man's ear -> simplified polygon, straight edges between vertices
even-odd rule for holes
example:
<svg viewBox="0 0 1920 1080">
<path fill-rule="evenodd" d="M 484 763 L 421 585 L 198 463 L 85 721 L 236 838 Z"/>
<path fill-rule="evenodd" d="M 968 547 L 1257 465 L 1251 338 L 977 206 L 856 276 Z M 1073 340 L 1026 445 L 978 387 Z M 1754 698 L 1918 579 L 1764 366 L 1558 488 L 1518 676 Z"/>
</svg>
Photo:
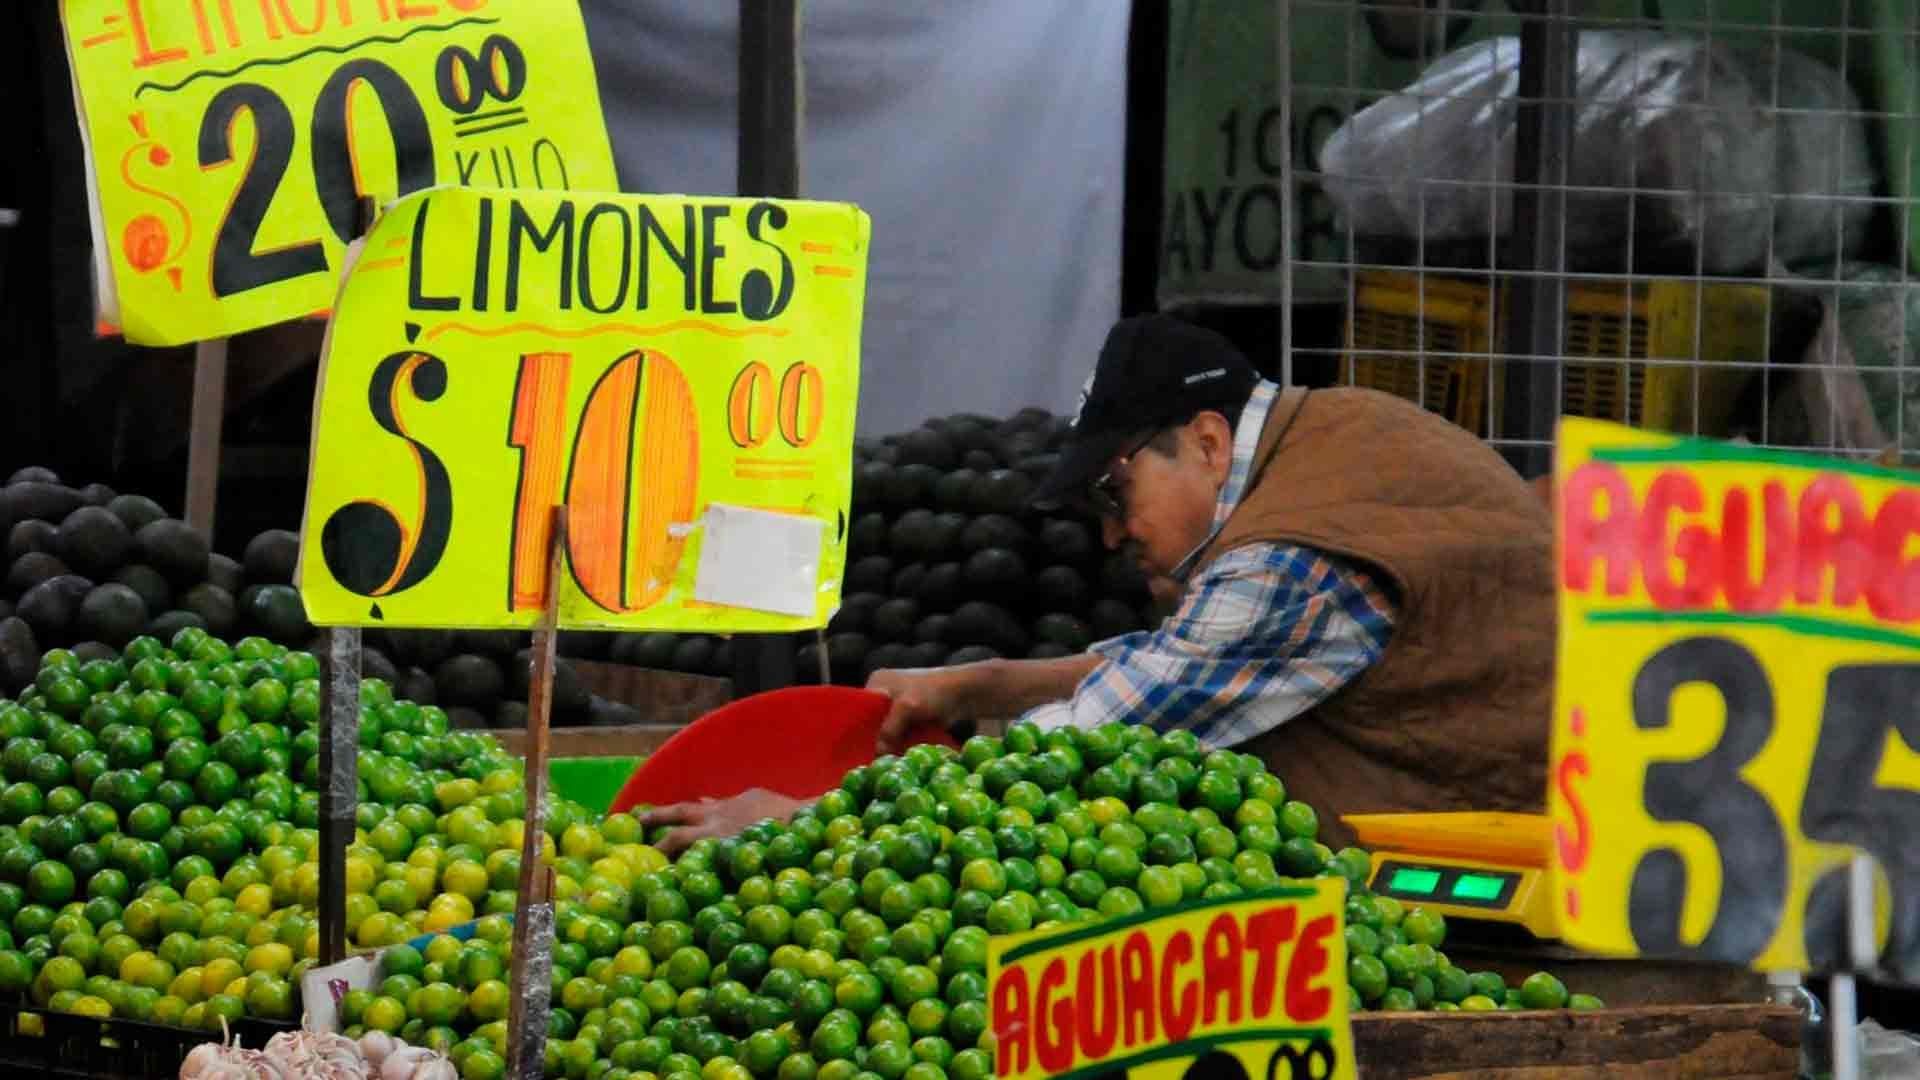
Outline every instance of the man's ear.
<svg viewBox="0 0 1920 1080">
<path fill-rule="evenodd" d="M 1224 479 L 1231 466 L 1233 450 L 1234 432 L 1224 415 L 1215 411 L 1203 411 L 1196 415 L 1191 424 L 1195 444 L 1203 452 L 1203 460 Z"/>
</svg>

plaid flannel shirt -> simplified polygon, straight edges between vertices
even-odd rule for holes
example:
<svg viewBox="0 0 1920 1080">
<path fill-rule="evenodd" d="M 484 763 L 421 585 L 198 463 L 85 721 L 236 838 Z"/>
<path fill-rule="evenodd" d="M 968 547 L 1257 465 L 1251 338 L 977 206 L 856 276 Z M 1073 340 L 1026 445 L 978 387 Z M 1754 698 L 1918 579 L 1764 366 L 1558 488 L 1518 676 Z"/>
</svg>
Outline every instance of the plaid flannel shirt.
<svg viewBox="0 0 1920 1080">
<path fill-rule="evenodd" d="M 1251 740 L 1320 703 L 1375 662 L 1385 649 L 1392 628 L 1392 602 L 1365 571 L 1349 563 L 1300 546 L 1256 542 L 1222 553 L 1192 576 L 1179 609 L 1156 629 L 1132 633 L 1097 643 L 1089 650 L 1103 660 L 1079 685 L 1071 699 L 1034 708 L 1022 718 L 1044 727 L 1094 727 L 1113 721 L 1150 725 L 1158 731 L 1188 730 L 1210 747 L 1229 747 Z M 1223 527 L 1244 494 L 1255 451 L 1279 387 L 1264 380 L 1256 388 L 1236 427 L 1233 462 L 1216 506 L 1211 539 Z M 1205 543 L 1175 573 L 1182 577 Z"/>
</svg>

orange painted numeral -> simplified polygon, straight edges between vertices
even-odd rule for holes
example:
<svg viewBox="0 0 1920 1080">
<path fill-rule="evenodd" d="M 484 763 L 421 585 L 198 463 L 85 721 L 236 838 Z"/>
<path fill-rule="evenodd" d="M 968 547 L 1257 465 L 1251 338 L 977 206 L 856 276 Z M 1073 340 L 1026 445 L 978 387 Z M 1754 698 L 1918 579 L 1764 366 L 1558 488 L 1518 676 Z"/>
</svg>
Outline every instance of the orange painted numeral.
<svg viewBox="0 0 1920 1080">
<path fill-rule="evenodd" d="M 824 399 L 823 378 L 817 367 L 801 362 L 790 366 L 782 378 L 780 390 L 780 427 L 783 439 L 796 448 L 808 447 L 818 436 L 823 419 Z"/>
<path fill-rule="evenodd" d="M 570 376 L 571 354 L 552 352 L 523 355 L 516 383 L 508 443 L 521 451 L 521 467 L 515 501 L 511 547 L 510 610 L 544 607 L 546 585 L 545 577 L 551 530 L 551 509 L 559 495 L 565 463 L 563 435 L 566 424 L 566 393 Z"/>
<path fill-rule="evenodd" d="M 511 610 L 542 606 L 551 506 L 563 497 L 569 510 L 568 555 L 575 582 L 593 603 L 614 614 L 637 611 L 665 599 L 685 542 L 673 527 L 692 521 L 698 477 L 698 418 L 686 378 L 669 357 L 644 350 L 627 353 L 600 375 L 583 405 L 571 448 L 565 446 L 567 389 L 571 357 L 564 353 L 523 356 L 510 443 L 522 450 L 520 485 L 515 505 Z M 645 495 L 635 490 L 636 479 L 648 484 Z"/>
<path fill-rule="evenodd" d="M 729 432 L 734 445 L 742 449 L 754 449 L 764 444 L 772 431 L 774 406 L 772 373 L 766 364 L 756 361 L 743 368 L 736 378 L 729 393 Z"/>
</svg>

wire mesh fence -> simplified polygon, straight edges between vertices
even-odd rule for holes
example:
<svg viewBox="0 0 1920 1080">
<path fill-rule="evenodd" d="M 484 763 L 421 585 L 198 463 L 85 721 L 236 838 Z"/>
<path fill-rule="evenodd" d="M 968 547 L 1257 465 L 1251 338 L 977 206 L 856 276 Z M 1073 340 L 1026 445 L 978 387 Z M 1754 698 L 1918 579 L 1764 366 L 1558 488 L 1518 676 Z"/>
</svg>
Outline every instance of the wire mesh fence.
<svg viewBox="0 0 1920 1080">
<path fill-rule="evenodd" d="M 1896 449 L 1907 464 L 1920 464 L 1920 288 L 1911 238 L 1920 5 L 1892 0 L 1279 0 L 1281 121 L 1301 149 L 1286 162 L 1297 217 L 1281 272 L 1282 305 L 1338 305 L 1340 338 L 1326 349 L 1287 336 L 1282 354 L 1289 371 L 1317 360 L 1340 383 L 1376 387 L 1418 402 L 1489 439 L 1531 475 L 1544 471 L 1557 415 L 1594 416 L 1654 429 L 1868 457 Z"/>
</svg>

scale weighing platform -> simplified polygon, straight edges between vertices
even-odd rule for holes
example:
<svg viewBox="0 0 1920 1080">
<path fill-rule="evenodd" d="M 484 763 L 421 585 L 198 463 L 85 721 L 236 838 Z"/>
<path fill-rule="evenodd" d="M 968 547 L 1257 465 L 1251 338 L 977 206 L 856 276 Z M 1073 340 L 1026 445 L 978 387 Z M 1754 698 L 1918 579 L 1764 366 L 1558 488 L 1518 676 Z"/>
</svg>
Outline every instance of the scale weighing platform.
<svg viewBox="0 0 1920 1080">
<path fill-rule="evenodd" d="M 1524 929 L 1538 939 L 1553 941 L 1559 938 L 1557 916 L 1546 880 L 1551 826 L 1545 815 L 1485 812 L 1347 815 L 1340 819 L 1353 829 L 1361 846 L 1373 853 L 1369 887 L 1375 894 L 1418 905 L 1453 919 L 1509 924 Z"/>
</svg>

